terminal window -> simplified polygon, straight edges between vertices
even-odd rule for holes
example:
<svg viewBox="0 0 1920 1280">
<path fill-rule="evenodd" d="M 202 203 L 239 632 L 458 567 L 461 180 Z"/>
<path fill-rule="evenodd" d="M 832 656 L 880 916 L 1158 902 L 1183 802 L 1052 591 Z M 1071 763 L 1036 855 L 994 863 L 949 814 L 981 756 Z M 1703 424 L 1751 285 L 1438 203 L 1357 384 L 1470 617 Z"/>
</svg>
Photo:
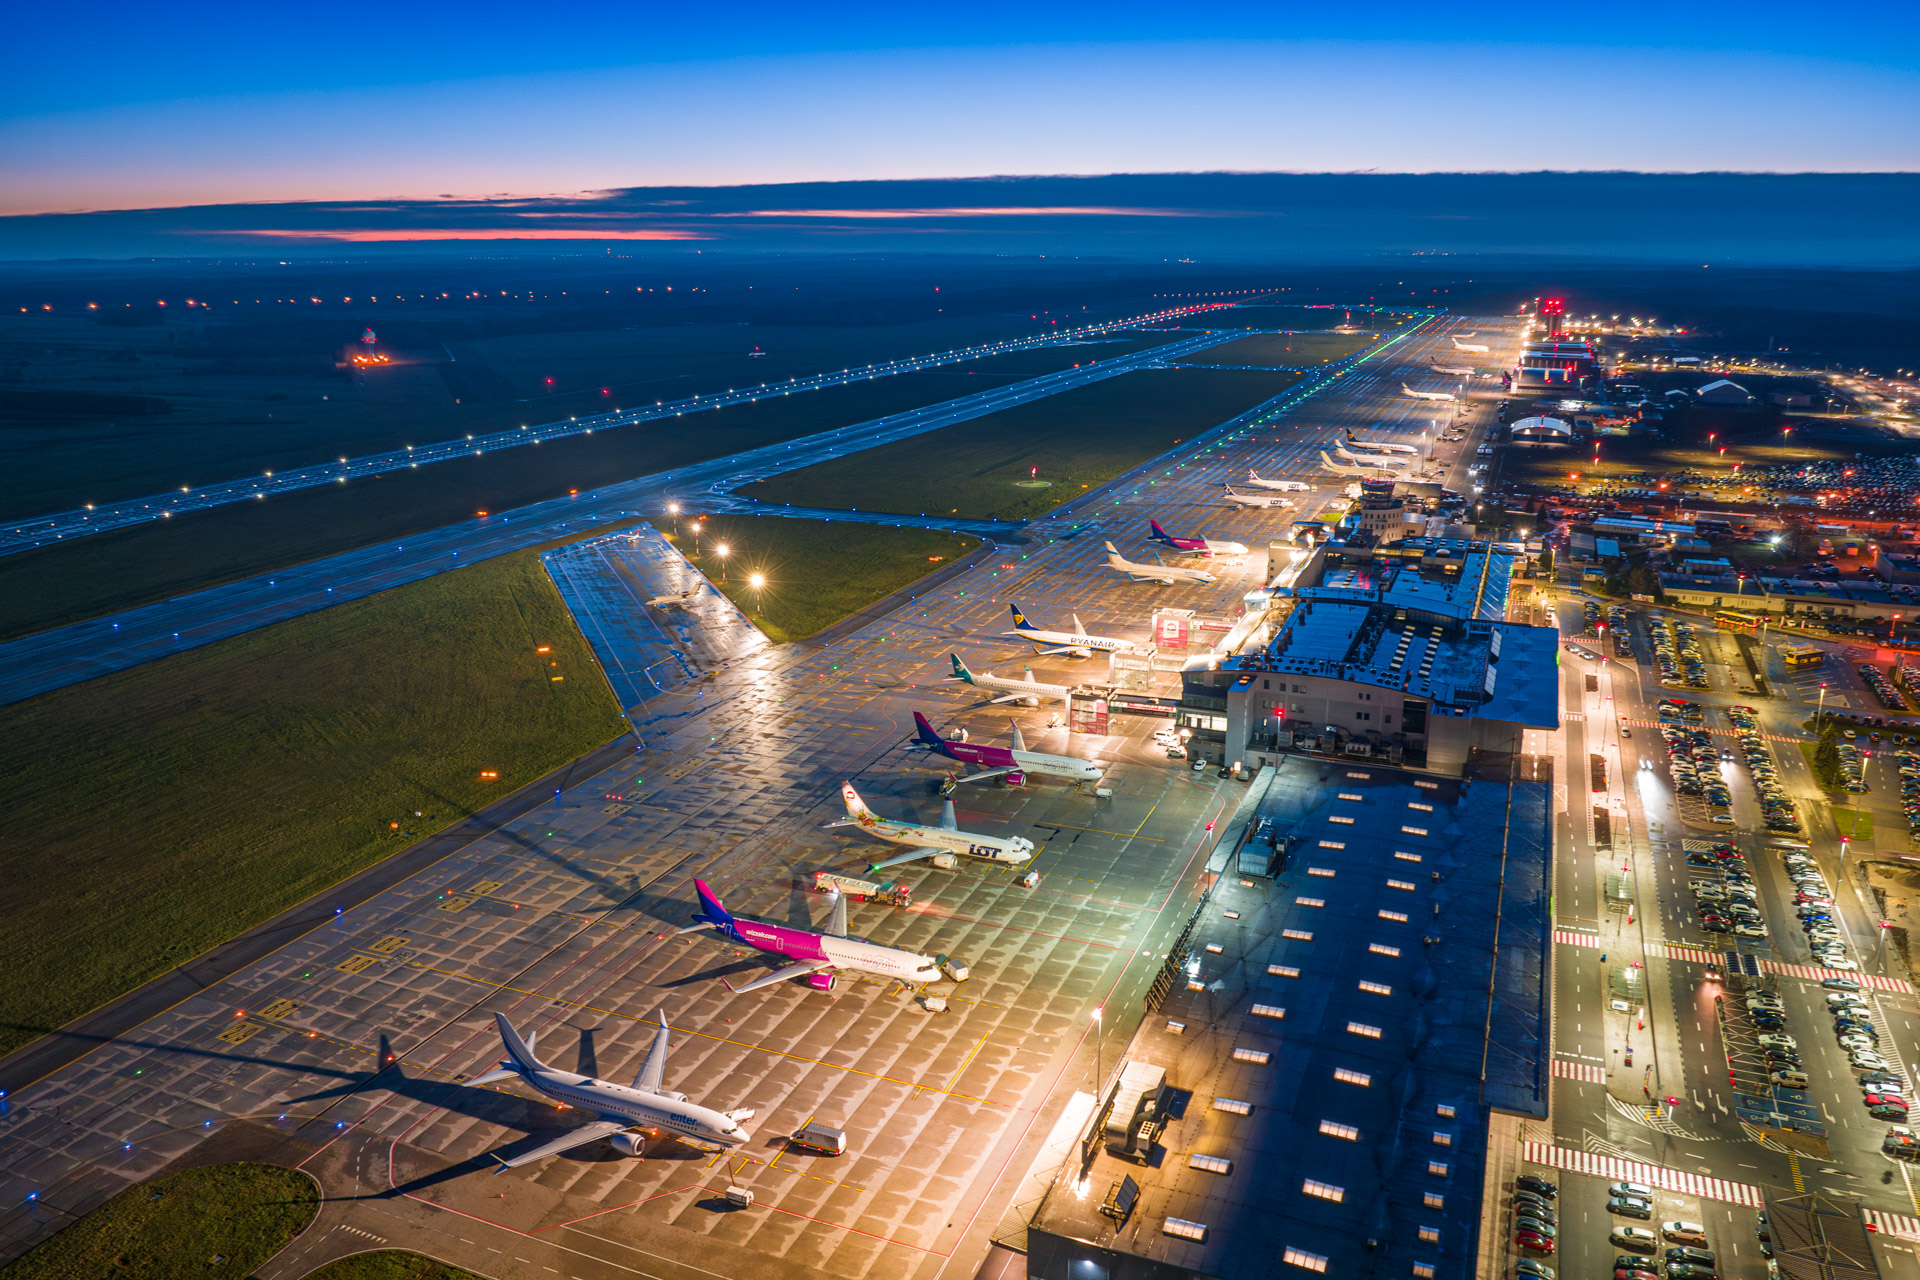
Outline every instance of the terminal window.
<svg viewBox="0 0 1920 1280">
<path fill-rule="evenodd" d="M 1440 1116 L 1446 1118 L 1451 1118 L 1455 1116 L 1456 1112 L 1455 1107 L 1450 1104 L 1440 1104 L 1436 1106 L 1436 1113 Z"/>
<path fill-rule="evenodd" d="M 1401 954 L 1399 948 L 1385 944 L 1373 943 L 1368 947 L 1371 953 L 1397 957 Z"/>
<path fill-rule="evenodd" d="M 1364 992 L 1386 996 L 1390 996 L 1392 989 L 1390 985 L 1369 981 L 1360 981 L 1358 985 L 1359 989 Z"/>
<path fill-rule="evenodd" d="M 1357 1022 L 1350 1021 L 1346 1026 L 1348 1032 L 1369 1038 L 1380 1039 L 1384 1033 L 1381 1028 Z"/>
<path fill-rule="evenodd" d="M 1334 1185 L 1309 1179 L 1303 1182 L 1302 1193 L 1335 1202 L 1341 1202 L 1344 1197 L 1344 1189 Z"/>
<path fill-rule="evenodd" d="M 1439 1209 L 1444 1207 L 1444 1196 L 1439 1193 L 1430 1191 L 1423 1194 L 1423 1202 L 1426 1207 Z"/>
<path fill-rule="evenodd" d="M 1448 1176 L 1449 1166 L 1447 1162 L 1436 1160 L 1429 1160 L 1427 1168 L 1428 1173 L 1433 1176 L 1444 1177 Z"/>
<path fill-rule="evenodd" d="M 1356 1142 L 1359 1136 L 1359 1131 L 1356 1126 L 1324 1120 L 1319 1124 L 1319 1130 L 1322 1134 Z"/>
<path fill-rule="evenodd" d="M 1377 912 L 1379 918 L 1399 922 L 1407 922 L 1409 918 L 1407 914 L 1383 909 Z"/>
<path fill-rule="evenodd" d="M 1283 1260 L 1292 1265 L 1323 1274 L 1327 1267 L 1327 1257 L 1287 1245 L 1283 1253 Z"/>
<path fill-rule="evenodd" d="M 1415 1262 L 1412 1268 L 1412 1274 L 1420 1280 L 1431 1280 L 1436 1274 L 1436 1267 L 1434 1263 L 1420 1262 Z"/>
<path fill-rule="evenodd" d="M 1419 1227 L 1418 1235 L 1421 1241 L 1427 1243 L 1438 1243 L 1441 1234 L 1437 1227 L 1423 1225 Z"/>
<path fill-rule="evenodd" d="M 1370 1074 L 1343 1068 L 1336 1068 L 1333 1073 L 1334 1078 L 1338 1081 L 1365 1087 L 1370 1087 Z"/>
</svg>

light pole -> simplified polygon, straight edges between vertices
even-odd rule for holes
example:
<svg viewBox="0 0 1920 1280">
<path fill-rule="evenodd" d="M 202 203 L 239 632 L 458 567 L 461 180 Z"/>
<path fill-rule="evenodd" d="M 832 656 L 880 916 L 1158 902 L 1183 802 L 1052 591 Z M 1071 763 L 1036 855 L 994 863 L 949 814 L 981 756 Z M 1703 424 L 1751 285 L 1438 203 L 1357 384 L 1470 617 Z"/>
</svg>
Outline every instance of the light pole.
<svg viewBox="0 0 1920 1280">
<path fill-rule="evenodd" d="M 701 555 L 700 546 L 700 538 L 703 528 L 703 522 L 699 519 L 695 519 L 692 526 L 692 530 L 696 545 L 696 559 Z"/>
<path fill-rule="evenodd" d="M 1826 682 L 1822 682 L 1820 686 L 1819 700 L 1816 715 L 1815 728 L 1817 734 L 1821 727 L 1824 709 L 1824 700 L 1827 688 Z"/>
<path fill-rule="evenodd" d="M 1099 1103 L 1099 1096 L 1102 1086 L 1102 1070 L 1101 1043 L 1103 1027 L 1103 1007 L 1096 1007 L 1093 1013 L 1094 1033 L 1096 1056 L 1095 1097 L 1095 1108 L 1097 1113 Z"/>
<path fill-rule="evenodd" d="M 717 543 L 716 551 L 721 563 L 723 584 L 727 581 L 726 572 L 726 560 L 730 549 L 727 543 Z"/>
<path fill-rule="evenodd" d="M 678 521 L 678 516 L 680 512 L 680 506 L 677 502 L 669 503 L 668 510 L 673 522 L 674 533 L 677 538 L 679 534 Z"/>
<path fill-rule="evenodd" d="M 754 594 L 754 609 L 757 617 L 761 608 L 761 591 L 765 584 L 765 575 L 755 572 L 750 575 L 749 584 Z"/>
</svg>

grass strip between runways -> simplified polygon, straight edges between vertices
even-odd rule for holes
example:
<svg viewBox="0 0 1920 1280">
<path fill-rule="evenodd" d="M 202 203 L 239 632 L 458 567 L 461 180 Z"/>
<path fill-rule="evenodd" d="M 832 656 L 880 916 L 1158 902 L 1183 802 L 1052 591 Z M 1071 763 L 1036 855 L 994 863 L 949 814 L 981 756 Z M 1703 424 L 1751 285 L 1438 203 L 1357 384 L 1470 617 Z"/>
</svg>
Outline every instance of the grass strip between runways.
<svg viewBox="0 0 1920 1280">
<path fill-rule="evenodd" d="M 311 1222 L 318 1211 L 319 1189 L 310 1177 L 294 1170 L 266 1164 L 236 1163 L 181 1170 L 128 1188 L 70 1224 L 0 1272 L 0 1280 L 179 1280 L 183 1277 L 235 1280 L 250 1276 Z"/>
<path fill-rule="evenodd" d="M 0 847 L 0 1051 L 9 1050 L 114 998 L 614 738 L 624 728 L 611 692 L 534 551 L 513 553 L 0 709 L 0 777 L 7 778 L 7 812 Z"/>
</svg>

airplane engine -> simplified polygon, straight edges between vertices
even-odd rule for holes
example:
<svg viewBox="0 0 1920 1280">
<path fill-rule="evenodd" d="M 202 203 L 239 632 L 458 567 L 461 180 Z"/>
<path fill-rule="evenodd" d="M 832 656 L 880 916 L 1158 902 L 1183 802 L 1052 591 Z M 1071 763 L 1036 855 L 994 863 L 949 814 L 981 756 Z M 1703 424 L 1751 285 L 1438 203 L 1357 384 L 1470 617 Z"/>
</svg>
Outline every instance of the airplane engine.
<svg viewBox="0 0 1920 1280">
<path fill-rule="evenodd" d="M 645 1155 L 646 1134 L 632 1131 L 626 1131 L 611 1135 L 608 1140 L 611 1147 L 617 1154 L 628 1157 L 639 1157 Z"/>
<path fill-rule="evenodd" d="M 1071 651 L 1071 656 L 1081 659 L 1089 659 L 1092 655 L 1091 650 L 1085 647 L 1074 647 Z"/>
<path fill-rule="evenodd" d="M 953 741 L 965 743 L 969 740 L 969 733 L 965 728 L 961 728 L 954 731 L 948 738 L 949 741 Z"/>
<path fill-rule="evenodd" d="M 1021 705 L 1029 707 L 1038 707 L 1039 703 L 1039 698 L 1035 695 L 1029 695 L 1019 699 Z"/>
<path fill-rule="evenodd" d="M 948 853 L 941 853 L 933 856 L 930 860 L 934 867 L 944 870 L 954 870 L 958 864 L 958 860 L 955 855 Z"/>
<path fill-rule="evenodd" d="M 829 973 L 814 973 L 808 975 L 805 981 L 809 988 L 818 991 L 831 991 L 835 988 L 836 975 Z"/>
</svg>

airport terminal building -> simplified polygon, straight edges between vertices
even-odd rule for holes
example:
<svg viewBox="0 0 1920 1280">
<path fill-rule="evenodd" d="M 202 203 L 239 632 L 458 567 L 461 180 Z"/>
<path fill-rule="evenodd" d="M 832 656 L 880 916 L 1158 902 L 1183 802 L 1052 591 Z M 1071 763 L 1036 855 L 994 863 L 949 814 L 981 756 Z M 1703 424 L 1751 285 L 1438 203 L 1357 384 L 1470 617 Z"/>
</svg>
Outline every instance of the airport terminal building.
<svg viewBox="0 0 1920 1280">
<path fill-rule="evenodd" d="M 1209 867 L 1209 884 L 1120 1064 L 1109 1064 L 1098 1098 L 1079 1094 L 1022 1197 L 1026 1221 L 1009 1245 L 1026 1251 L 1028 1276 L 1050 1280 L 1251 1280 L 1312 1274 L 1468 1280 L 1499 1242 L 1485 1227 L 1483 1187 L 1502 1170 L 1520 1121 L 1546 1117 L 1550 1088 L 1551 764 L 1541 759 L 1482 756 L 1466 777 L 1435 779 L 1377 765 L 1294 757 L 1263 776 L 1245 838 L 1230 830 Z"/>
<path fill-rule="evenodd" d="M 1558 635 L 1554 629 L 1506 622 L 1510 584 L 1523 555 L 1495 544 L 1407 538 L 1391 550 L 1335 544 L 1318 550 L 1293 587 L 1269 600 L 1266 624 L 1246 648 L 1208 668 L 1186 670 L 1179 718 L 1204 750 L 1251 767 L 1276 762 L 1293 749 L 1379 760 L 1458 775 L 1475 751 L 1518 752 L 1525 729 L 1559 729 Z"/>
</svg>

